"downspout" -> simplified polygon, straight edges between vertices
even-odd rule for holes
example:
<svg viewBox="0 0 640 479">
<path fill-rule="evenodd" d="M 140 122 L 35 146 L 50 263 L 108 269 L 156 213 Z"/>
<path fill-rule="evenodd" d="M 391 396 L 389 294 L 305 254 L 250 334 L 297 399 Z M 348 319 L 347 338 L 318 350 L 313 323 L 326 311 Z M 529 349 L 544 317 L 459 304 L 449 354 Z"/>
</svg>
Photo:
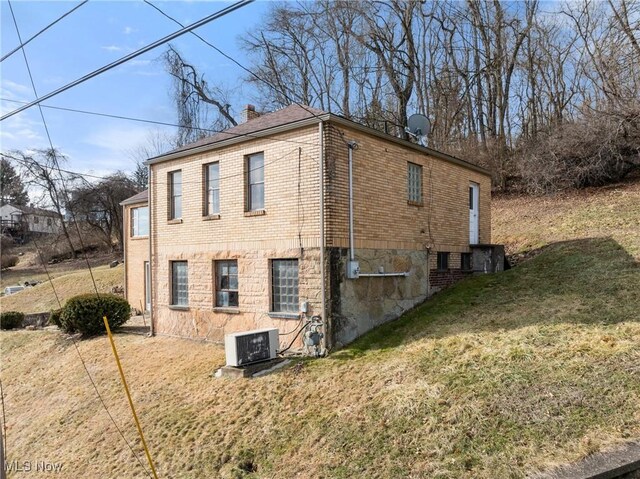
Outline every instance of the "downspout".
<svg viewBox="0 0 640 479">
<path fill-rule="evenodd" d="M 359 265 L 355 258 L 354 219 L 354 210 L 353 167 L 353 151 L 358 148 L 357 142 L 353 141 L 347 142 L 348 152 L 348 198 L 349 220 L 349 258 L 347 264 L 346 278 L 351 279 L 358 279 L 360 272 Z"/>
<path fill-rule="evenodd" d="M 152 200 L 153 196 L 152 183 L 152 169 L 151 165 L 148 165 L 148 204 L 149 212 L 148 216 L 149 220 L 149 279 L 150 296 L 149 301 L 150 327 L 150 335 L 155 336 L 154 316 L 153 312 L 154 308 L 153 299 L 155 290 L 153 280 L 152 254 L 153 248 L 152 249 L 153 236 L 152 221 L 153 215 Z"/>
<path fill-rule="evenodd" d="M 327 317 L 326 298 L 327 297 L 326 290 L 325 235 L 324 200 L 324 124 L 321 120 L 319 123 L 319 177 L 319 195 L 320 199 L 319 203 L 320 239 L 320 244 L 321 282 L 322 286 L 321 291 L 321 313 L 324 324 L 324 333 L 322 339 L 322 348 L 325 355 L 328 351 L 328 347 L 329 343 L 328 336 L 330 332 L 329 321 Z"/>
<path fill-rule="evenodd" d="M 354 219 L 353 196 L 353 150 L 358 148 L 356 141 L 352 141 L 348 143 L 348 166 L 349 200 L 349 258 L 351 262 L 355 261 L 355 252 L 354 229 Z"/>
</svg>

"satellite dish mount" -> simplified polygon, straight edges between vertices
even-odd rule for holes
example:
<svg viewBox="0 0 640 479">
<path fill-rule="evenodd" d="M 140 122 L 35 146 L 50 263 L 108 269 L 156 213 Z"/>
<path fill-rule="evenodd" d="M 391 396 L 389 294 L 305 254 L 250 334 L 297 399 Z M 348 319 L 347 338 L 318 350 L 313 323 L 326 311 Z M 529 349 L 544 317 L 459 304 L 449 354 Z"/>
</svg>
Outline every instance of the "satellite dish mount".
<svg viewBox="0 0 640 479">
<path fill-rule="evenodd" d="M 426 146 L 427 141 L 427 137 L 430 132 L 430 122 L 428 118 L 424 115 L 418 114 L 412 114 L 408 119 L 408 124 L 406 128 L 405 127 L 405 132 L 415 138 L 421 146 Z"/>
</svg>

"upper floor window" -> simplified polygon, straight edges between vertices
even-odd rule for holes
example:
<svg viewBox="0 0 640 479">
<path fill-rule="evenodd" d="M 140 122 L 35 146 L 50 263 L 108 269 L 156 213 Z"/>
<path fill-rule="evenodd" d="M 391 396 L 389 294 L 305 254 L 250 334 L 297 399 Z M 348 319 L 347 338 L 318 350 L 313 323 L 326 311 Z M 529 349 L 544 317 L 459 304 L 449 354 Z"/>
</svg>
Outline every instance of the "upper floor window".
<svg viewBox="0 0 640 479">
<path fill-rule="evenodd" d="M 39 222 L 39 218 L 38 216 L 34 216 L 34 224 L 38 224 Z"/>
<path fill-rule="evenodd" d="M 47 218 L 47 226 L 52 226 L 52 218 Z"/>
<path fill-rule="evenodd" d="M 264 157 L 263 153 L 258 153 L 247 157 L 246 162 L 247 196 L 246 207 L 247 211 L 264 210 Z"/>
<path fill-rule="evenodd" d="M 131 237 L 148 236 L 149 232 L 149 216 L 148 207 L 140 207 L 136 208 L 131 208 Z"/>
<path fill-rule="evenodd" d="M 409 162 L 408 165 L 407 188 L 407 200 L 412 203 L 422 204 L 422 166 Z"/>
<path fill-rule="evenodd" d="M 220 201 L 219 178 L 219 163 L 217 162 L 204 165 L 205 189 L 204 216 L 216 215 L 220 213 Z"/>
<path fill-rule="evenodd" d="M 169 192 L 170 198 L 169 219 L 178 219 L 182 218 L 182 174 L 181 170 L 171 172 L 168 174 L 169 180 Z"/>
</svg>

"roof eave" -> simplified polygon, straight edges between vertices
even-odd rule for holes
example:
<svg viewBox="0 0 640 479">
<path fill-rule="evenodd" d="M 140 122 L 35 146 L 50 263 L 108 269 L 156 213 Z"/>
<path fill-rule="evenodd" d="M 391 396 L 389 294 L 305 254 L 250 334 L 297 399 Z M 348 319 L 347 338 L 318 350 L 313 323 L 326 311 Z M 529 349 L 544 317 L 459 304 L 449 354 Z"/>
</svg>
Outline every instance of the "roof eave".
<svg viewBox="0 0 640 479">
<path fill-rule="evenodd" d="M 125 200 L 119 203 L 119 205 L 124 206 L 126 206 L 138 204 L 146 204 L 148 203 L 148 199 L 141 199 L 137 200 L 129 201 L 131 200 Z"/>
<path fill-rule="evenodd" d="M 417 151 L 480 173 L 491 177 L 491 174 L 488 169 L 461 159 L 436 150 L 416 144 L 411 142 L 368 127 L 342 117 L 334 115 L 330 115 L 331 121 L 363 132 L 394 143 L 413 149 Z"/>
<path fill-rule="evenodd" d="M 197 154 L 215 150 L 221 148 L 254 139 L 264 138 L 276 134 L 286 132 L 315 124 L 321 121 L 329 120 L 330 114 L 324 114 L 300 120 L 250 133 L 240 134 L 228 139 L 215 142 L 184 150 L 166 154 L 151 158 L 144 162 L 145 165 L 152 165 Z"/>
<path fill-rule="evenodd" d="M 337 115 L 329 113 L 325 113 L 313 117 L 246 134 L 239 134 L 232 138 L 172 153 L 162 155 L 148 159 L 144 164 L 152 165 L 214 150 L 247 141 L 247 137 L 254 139 L 264 138 L 274 134 L 282 133 L 312 125 L 321 121 L 331 121 L 379 138 L 414 150 L 488 176 L 492 176 L 488 169 L 442 152 L 410 142 L 360 124 Z"/>
</svg>

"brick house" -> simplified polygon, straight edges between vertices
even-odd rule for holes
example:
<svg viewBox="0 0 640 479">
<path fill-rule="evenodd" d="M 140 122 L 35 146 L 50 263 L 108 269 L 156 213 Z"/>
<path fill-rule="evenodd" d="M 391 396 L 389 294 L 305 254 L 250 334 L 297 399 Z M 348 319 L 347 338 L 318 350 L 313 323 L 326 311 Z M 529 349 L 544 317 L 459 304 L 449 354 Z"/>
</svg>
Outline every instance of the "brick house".
<svg viewBox="0 0 640 479">
<path fill-rule="evenodd" d="M 476 270 L 486 270 L 492 251 L 480 245 L 490 243 L 490 176 L 487 170 L 449 155 L 402 140 L 323 111 L 295 105 L 260 116 L 248 105 L 243 124 L 147 161 L 150 171 L 150 192 L 124 201 L 125 217 L 130 233 L 125 244 L 127 297 L 135 308 L 142 302 L 151 312 L 153 333 L 221 341 L 227 333 L 274 326 L 286 334 L 305 324 L 305 318 L 320 316 L 324 324 L 326 348 L 344 345 L 381 323 L 396 318 L 446 285 Z M 281 344 L 288 344 L 294 335 L 281 336 Z M 151 225 L 140 226 L 147 214 Z"/>
</svg>

